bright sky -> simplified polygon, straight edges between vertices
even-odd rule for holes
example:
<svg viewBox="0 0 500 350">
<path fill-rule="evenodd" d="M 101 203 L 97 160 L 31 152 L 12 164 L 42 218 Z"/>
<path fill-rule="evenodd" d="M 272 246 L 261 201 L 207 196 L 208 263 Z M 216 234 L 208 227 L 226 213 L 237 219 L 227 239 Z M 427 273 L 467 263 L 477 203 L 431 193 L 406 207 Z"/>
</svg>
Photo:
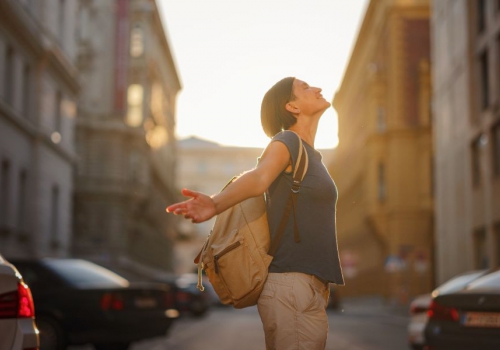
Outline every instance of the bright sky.
<svg viewBox="0 0 500 350">
<path fill-rule="evenodd" d="M 331 101 L 340 83 L 369 0 L 164 0 L 157 0 L 166 28 L 183 87 L 177 99 L 177 137 L 182 138 L 193 135 L 227 145 L 251 147 L 265 147 L 269 141 L 261 129 L 260 118 L 261 100 L 267 90 L 276 82 L 285 76 L 294 76 L 323 89 L 323 96 Z M 336 111 L 332 107 L 322 115 L 316 139 L 316 148 L 333 148 L 337 143 Z"/>
</svg>

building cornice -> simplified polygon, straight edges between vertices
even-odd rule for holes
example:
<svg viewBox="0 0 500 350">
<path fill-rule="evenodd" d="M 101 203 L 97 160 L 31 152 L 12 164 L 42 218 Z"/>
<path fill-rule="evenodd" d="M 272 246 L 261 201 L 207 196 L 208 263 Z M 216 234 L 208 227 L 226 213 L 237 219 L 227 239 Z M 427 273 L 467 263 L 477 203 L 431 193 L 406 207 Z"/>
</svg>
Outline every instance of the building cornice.
<svg viewBox="0 0 500 350">
<path fill-rule="evenodd" d="M 152 24 L 152 28 L 159 37 L 159 42 L 162 49 L 162 53 L 164 54 L 173 75 L 175 86 L 174 87 L 176 93 L 182 89 L 182 84 L 179 75 L 176 62 L 172 53 L 170 46 L 170 42 L 168 38 L 168 34 L 161 18 L 156 0 L 144 0 L 135 3 L 135 6 L 132 7 L 132 12 L 140 16 L 148 17 Z"/>
<path fill-rule="evenodd" d="M 30 121 L 22 118 L 0 99 L 0 116 L 11 125 L 34 142 L 40 142 L 42 143 L 71 164 L 76 164 L 77 154 L 65 148 L 60 144 L 54 143 L 48 135 L 39 129 Z"/>
<path fill-rule="evenodd" d="M 76 126 L 80 129 L 84 129 L 93 130 L 97 132 L 109 132 L 127 134 L 131 136 L 139 137 L 145 139 L 145 132 L 143 128 L 135 128 L 128 126 L 120 120 L 112 119 L 108 118 L 103 120 L 101 119 L 94 119 L 88 118 L 79 114 L 79 118 L 76 119 Z"/>
<path fill-rule="evenodd" d="M 11 29 L 12 34 L 16 36 L 16 40 L 20 42 L 25 46 L 30 49 L 35 56 L 40 56 L 44 53 L 43 35 L 35 19 L 27 13 L 23 6 L 19 1 L 11 0 L 0 1 L 0 21 L 2 25 Z"/>
<path fill-rule="evenodd" d="M 59 48 L 53 48 L 46 51 L 48 57 L 48 61 L 51 67 L 54 71 L 58 73 L 58 77 L 60 77 L 65 86 L 76 96 L 80 90 L 79 75 L 77 69 L 72 65 L 68 61 L 63 54 Z"/>
<path fill-rule="evenodd" d="M 182 90 L 182 84 L 180 80 L 176 63 L 170 47 L 170 42 L 167 36 L 166 28 L 163 24 L 156 1 L 157 0 L 152 0 L 153 5 L 154 7 L 154 11 L 153 15 L 155 20 L 159 28 L 160 41 L 164 51 L 169 61 L 172 68 L 172 71 L 175 77 L 177 86 L 177 91 Z"/>
<path fill-rule="evenodd" d="M 78 73 L 77 69 L 69 60 L 58 45 L 56 40 L 50 36 L 34 16 L 30 15 L 19 1 L 11 0 L 2 0 L 0 3 L 0 22 L 11 29 L 12 34 L 16 36 L 16 40 L 31 51 L 34 57 L 42 62 L 46 56 L 49 65 L 61 80 L 72 93 L 76 95 L 80 89 Z"/>
</svg>

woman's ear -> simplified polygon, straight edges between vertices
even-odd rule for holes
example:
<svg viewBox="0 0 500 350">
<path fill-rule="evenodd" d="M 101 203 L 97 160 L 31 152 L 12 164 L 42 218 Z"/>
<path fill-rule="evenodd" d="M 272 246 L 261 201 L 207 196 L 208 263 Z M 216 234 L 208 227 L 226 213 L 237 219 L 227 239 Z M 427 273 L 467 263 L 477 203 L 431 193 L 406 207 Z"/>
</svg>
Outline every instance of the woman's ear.
<svg viewBox="0 0 500 350">
<path fill-rule="evenodd" d="M 295 105 L 294 107 L 291 103 L 287 103 L 285 106 L 286 110 L 293 114 L 298 114 L 300 113 L 300 109 L 298 109 Z"/>
</svg>

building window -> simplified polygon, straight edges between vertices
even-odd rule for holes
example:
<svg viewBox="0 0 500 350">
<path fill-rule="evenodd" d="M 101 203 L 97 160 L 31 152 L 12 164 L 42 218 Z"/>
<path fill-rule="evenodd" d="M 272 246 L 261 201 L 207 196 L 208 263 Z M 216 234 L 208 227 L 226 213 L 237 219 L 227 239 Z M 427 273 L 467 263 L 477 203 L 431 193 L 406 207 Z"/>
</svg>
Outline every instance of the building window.
<svg viewBox="0 0 500 350">
<path fill-rule="evenodd" d="M 479 57 L 479 70 L 480 88 L 479 90 L 481 95 L 480 97 L 482 111 L 483 110 L 487 109 L 489 105 L 489 77 L 488 56 L 488 52 L 486 49 Z"/>
<path fill-rule="evenodd" d="M 61 133 L 62 127 L 62 92 L 58 91 L 55 96 L 55 131 Z"/>
<path fill-rule="evenodd" d="M 26 223 L 27 217 L 26 213 L 27 207 L 26 208 L 27 198 L 27 174 L 26 170 L 22 170 L 19 175 L 18 199 L 18 212 L 17 214 L 19 235 L 21 236 L 25 235 L 27 230 Z"/>
<path fill-rule="evenodd" d="M 23 103 L 22 110 L 24 118 L 29 119 L 30 117 L 31 92 L 31 69 L 29 65 L 30 64 L 25 64 L 23 71 L 23 78 L 22 85 L 23 83 L 22 93 Z"/>
<path fill-rule="evenodd" d="M 478 0 L 476 4 L 477 4 L 477 18 L 478 32 L 481 33 L 483 32 L 486 26 L 486 0 Z"/>
<path fill-rule="evenodd" d="M 51 198 L 51 206 L 50 229 L 50 238 L 51 236 L 50 244 L 53 249 L 57 249 L 59 246 L 59 234 L 58 230 L 59 218 L 59 199 L 60 201 L 59 194 L 59 186 L 55 185 L 52 187 Z"/>
<path fill-rule="evenodd" d="M 387 193 L 386 192 L 386 176 L 385 165 L 381 162 L 378 166 L 378 198 L 380 202 L 381 202 L 385 201 Z"/>
<path fill-rule="evenodd" d="M 129 86 L 127 95 L 128 109 L 126 118 L 126 122 L 129 126 L 136 127 L 141 126 L 143 119 L 143 110 L 144 90 L 142 85 L 138 84 L 133 84 Z"/>
<path fill-rule="evenodd" d="M 60 42 L 61 47 L 64 47 L 64 36 L 66 28 L 65 18 L 66 6 L 66 1 L 64 0 L 59 0 L 59 11 L 58 16 L 59 14 L 58 23 L 58 35 Z"/>
<path fill-rule="evenodd" d="M 434 197 L 435 192 L 436 188 L 435 183 L 435 167 L 434 156 L 431 156 L 430 159 L 430 196 L 433 197 Z"/>
<path fill-rule="evenodd" d="M 151 112 L 154 118 L 157 123 L 161 123 L 164 118 L 163 107 L 163 103 L 164 97 L 163 88 L 161 84 L 156 82 L 151 85 L 151 99 L 150 104 Z"/>
<path fill-rule="evenodd" d="M 130 155 L 129 156 L 129 178 L 131 182 L 136 183 L 140 181 L 140 171 L 141 163 L 140 154 L 136 151 L 131 151 Z"/>
<path fill-rule="evenodd" d="M 197 164 L 197 172 L 199 175 L 203 175 L 207 173 L 207 162 L 206 164 L 205 160 L 199 160 L 199 162 Z"/>
<path fill-rule="evenodd" d="M 51 140 L 56 144 L 60 143 L 61 142 L 62 126 L 63 118 L 62 111 L 62 107 L 63 99 L 62 94 L 59 90 L 55 95 L 55 100 L 54 123 L 54 129 L 55 129 L 51 136 Z"/>
<path fill-rule="evenodd" d="M 10 188 L 11 184 L 10 177 L 10 162 L 7 160 L 3 160 L 1 166 L 0 191 L 0 231 L 5 231 L 7 228 L 9 215 L 10 213 L 9 209 L 10 195 Z"/>
<path fill-rule="evenodd" d="M 382 107 L 378 107 L 377 110 L 377 128 L 378 132 L 383 133 L 385 132 L 387 127 L 386 122 L 386 118 L 385 109 Z"/>
<path fill-rule="evenodd" d="M 131 32 L 130 47 L 130 55 L 133 57 L 139 57 L 143 55 L 144 51 L 144 42 L 143 31 L 140 25 L 135 25 L 132 30 Z"/>
<path fill-rule="evenodd" d="M 14 51 L 12 47 L 8 46 L 6 50 L 5 58 L 4 73 L 4 91 L 5 101 L 10 104 L 14 103 L 13 102 L 13 97 L 14 89 L 13 82 L 14 66 L 13 68 L 14 60 Z"/>
<path fill-rule="evenodd" d="M 500 31 L 497 35 L 496 40 L 496 53 L 497 55 L 496 60 L 497 76 L 496 74 L 497 80 L 497 104 L 500 97 L 500 92 L 498 91 L 500 88 L 500 43 Z"/>
<path fill-rule="evenodd" d="M 487 252 L 487 248 L 486 229 L 482 228 L 475 231 L 473 239 L 474 241 L 474 250 L 475 268 L 480 269 L 485 269 L 489 268 L 489 260 Z"/>
<path fill-rule="evenodd" d="M 495 246 L 494 251 L 495 249 L 496 259 L 496 266 L 500 266 L 500 222 L 497 222 L 494 227 Z"/>
<path fill-rule="evenodd" d="M 500 121 L 493 126 L 491 136 L 492 134 L 492 149 L 493 173 L 495 177 L 500 177 Z"/>
<path fill-rule="evenodd" d="M 479 187 L 481 183 L 481 144 L 480 137 L 478 137 L 472 142 L 471 147 L 471 159 L 472 177 L 473 187 Z"/>
</svg>

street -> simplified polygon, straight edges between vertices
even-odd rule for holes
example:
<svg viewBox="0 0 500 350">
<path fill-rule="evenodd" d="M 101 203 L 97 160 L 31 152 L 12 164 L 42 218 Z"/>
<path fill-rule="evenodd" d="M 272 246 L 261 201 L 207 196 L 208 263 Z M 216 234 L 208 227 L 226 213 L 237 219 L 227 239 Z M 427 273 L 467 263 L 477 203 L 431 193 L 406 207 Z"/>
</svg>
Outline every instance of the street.
<svg viewBox="0 0 500 350">
<path fill-rule="evenodd" d="M 226 350 L 255 350 L 264 349 L 264 338 L 259 316 L 256 307 L 241 310 L 237 310 L 227 307 L 214 307 L 206 316 L 200 319 L 184 316 L 179 319 L 171 329 L 168 336 L 135 343 L 130 350 L 202 350 L 211 349 Z M 407 343 L 406 328 L 408 319 L 404 314 L 404 310 L 397 313 L 391 311 L 376 301 L 344 303 L 339 311 L 328 310 L 330 330 L 326 349 L 337 350 L 403 350 L 408 349 Z M 90 346 L 84 347 L 72 347 L 67 350 L 92 350 Z"/>
</svg>

